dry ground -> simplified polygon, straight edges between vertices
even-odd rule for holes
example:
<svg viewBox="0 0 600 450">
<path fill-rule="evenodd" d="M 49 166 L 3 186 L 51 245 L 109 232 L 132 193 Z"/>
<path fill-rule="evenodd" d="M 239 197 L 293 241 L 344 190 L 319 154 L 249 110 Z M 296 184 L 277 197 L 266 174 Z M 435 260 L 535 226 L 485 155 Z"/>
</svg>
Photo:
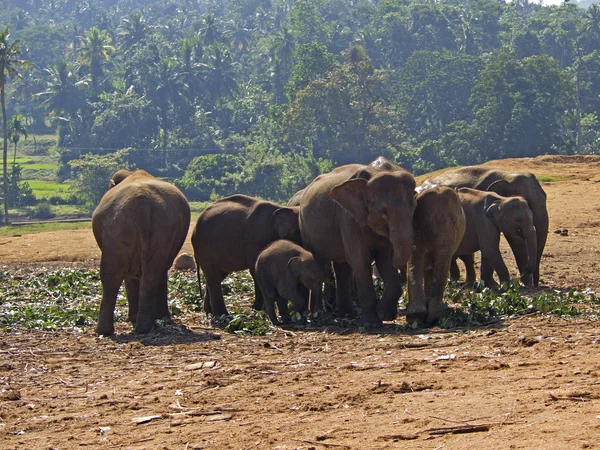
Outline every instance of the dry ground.
<svg viewBox="0 0 600 450">
<path fill-rule="evenodd" d="M 98 339 L 90 328 L 82 334 L 30 332 L 0 332 L 0 448 L 130 448 L 134 449 L 251 448 L 302 448 L 306 449 L 345 448 L 503 449 L 508 448 L 549 449 L 600 448 L 600 335 L 597 322 L 526 316 L 485 327 L 455 330 L 429 329 L 410 334 L 384 329 L 373 335 L 347 330 L 340 332 L 279 331 L 264 337 L 245 337 L 199 327 L 197 317 L 184 318 L 193 333 L 153 334 L 141 340 L 130 334 L 129 324 L 118 324 L 116 338 Z M 598 261 L 600 216 L 600 157 L 545 157 L 488 162 L 487 166 L 509 170 L 526 170 L 559 180 L 542 184 L 548 195 L 551 230 L 541 266 L 544 287 L 600 289 Z M 0 239 L 0 264 L 11 266 L 24 263 L 96 264 L 99 254 L 89 230 L 47 233 Z M 554 230 L 568 230 L 566 237 Z"/>
</svg>

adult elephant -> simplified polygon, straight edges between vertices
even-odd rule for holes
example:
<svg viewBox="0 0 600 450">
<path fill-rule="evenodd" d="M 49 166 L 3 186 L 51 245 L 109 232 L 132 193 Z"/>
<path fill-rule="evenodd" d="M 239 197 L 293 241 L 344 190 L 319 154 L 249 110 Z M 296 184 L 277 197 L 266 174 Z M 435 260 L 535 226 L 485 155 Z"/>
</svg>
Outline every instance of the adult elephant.
<svg viewBox="0 0 600 450">
<path fill-rule="evenodd" d="M 494 284 L 493 271 L 497 272 L 501 284 L 510 281 L 510 276 L 499 249 L 500 233 L 514 243 L 522 242 L 523 247 L 518 247 L 519 252 L 514 252 L 519 267 L 524 267 L 528 273 L 532 273 L 536 260 L 537 250 L 536 231 L 533 221 L 533 216 L 527 202 L 521 197 L 503 197 L 493 192 L 489 192 L 468 188 L 459 188 L 458 193 L 466 219 L 466 229 L 462 240 L 454 255 L 459 256 L 470 255 L 481 249 L 481 278 L 488 286 Z M 467 270 L 467 282 L 472 284 L 475 280 L 474 270 Z"/>
<path fill-rule="evenodd" d="M 397 301 L 402 291 L 397 269 L 405 265 L 409 257 L 413 241 L 413 215 L 416 205 L 414 197 L 415 181 L 409 172 L 403 170 L 389 171 L 359 163 L 339 167 L 327 174 L 321 175 L 306 188 L 300 203 L 300 226 L 303 244 L 305 248 L 328 260 L 333 261 L 337 284 L 336 303 L 339 314 L 352 314 L 352 305 L 350 299 L 352 279 L 354 275 L 361 304 L 360 325 L 366 327 L 380 327 L 383 320 L 393 320 L 397 315 Z M 385 284 L 383 297 L 378 305 L 373 284 L 371 263 L 374 259 Z"/>
<path fill-rule="evenodd" d="M 465 232 L 466 220 L 459 196 L 454 189 L 447 187 L 431 187 L 417 194 L 417 206 L 414 217 L 415 241 L 407 267 L 408 277 L 407 287 L 409 300 L 406 311 L 407 322 L 434 323 L 450 310 L 443 302 L 443 297 L 451 264 Z"/>
<path fill-rule="evenodd" d="M 108 190 L 93 213 L 92 226 L 94 236 L 102 252 L 100 267 L 100 276 L 103 292 L 96 332 L 103 335 L 114 334 L 114 311 L 118 290 L 124 280 L 129 306 L 129 320 L 134 324 L 136 333 L 147 333 L 152 329 L 155 319 L 169 316 L 167 297 L 168 271 L 182 246 L 188 233 L 190 221 L 190 209 L 187 199 L 176 187 L 141 170 L 132 171 L 120 170 L 111 177 Z"/>
<path fill-rule="evenodd" d="M 221 287 L 221 282 L 229 273 L 248 269 L 255 280 L 254 268 L 258 256 L 265 247 L 275 240 L 287 239 L 297 244 L 301 243 L 298 219 L 298 208 L 282 206 L 269 201 L 265 201 L 244 195 L 238 194 L 221 199 L 208 206 L 199 216 L 191 239 L 197 264 L 206 278 L 207 290 L 204 303 L 204 312 L 219 316 L 228 314 L 225 304 Z M 262 308 L 262 294 L 255 281 L 255 308 Z"/>
<path fill-rule="evenodd" d="M 532 173 L 524 172 L 508 172 L 477 166 L 469 166 L 446 172 L 430 180 L 432 183 L 457 188 L 468 187 L 480 190 L 494 192 L 504 197 L 515 196 L 521 196 L 526 200 L 533 215 L 533 223 L 536 229 L 537 252 L 535 258 L 532 274 L 528 273 L 528 268 L 522 265 L 518 267 L 524 283 L 529 285 L 532 281 L 534 286 L 539 285 L 541 257 L 547 240 L 549 221 L 546 202 L 546 194 L 537 179 Z M 517 236 L 505 236 L 518 262 L 526 261 L 526 246 L 521 238 Z"/>
</svg>

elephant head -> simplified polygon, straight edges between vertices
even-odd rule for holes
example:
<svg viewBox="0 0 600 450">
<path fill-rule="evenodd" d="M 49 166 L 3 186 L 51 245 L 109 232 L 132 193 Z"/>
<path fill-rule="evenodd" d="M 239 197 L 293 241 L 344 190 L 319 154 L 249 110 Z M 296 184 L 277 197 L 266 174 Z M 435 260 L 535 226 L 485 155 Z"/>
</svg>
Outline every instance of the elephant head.
<svg viewBox="0 0 600 450">
<path fill-rule="evenodd" d="M 526 255 L 527 261 L 517 261 L 518 265 L 526 268 L 525 278 L 529 284 L 531 276 L 536 267 L 537 243 L 536 229 L 533 222 L 533 215 L 526 201 L 521 197 L 513 197 L 499 198 L 490 194 L 486 199 L 484 207 L 485 213 L 507 238 L 520 243 L 527 251 L 522 253 Z"/>
<path fill-rule="evenodd" d="M 288 262 L 288 268 L 292 274 L 294 274 L 301 283 L 308 288 L 313 289 L 320 287 L 327 273 L 325 261 L 318 257 L 310 255 L 294 256 Z"/>
<path fill-rule="evenodd" d="M 376 171 L 365 169 L 358 172 L 350 179 L 332 189 L 330 197 L 345 209 L 360 226 L 368 228 L 378 235 L 388 238 L 392 244 L 393 252 L 393 264 L 398 269 L 404 267 L 409 259 L 413 240 L 413 216 L 416 206 L 416 201 L 414 195 L 415 181 L 411 174 L 403 170 L 387 171 Z"/>
<path fill-rule="evenodd" d="M 299 224 L 299 207 L 281 207 L 274 211 L 271 217 L 271 222 L 278 235 L 279 239 L 286 239 L 298 244 L 301 244 L 301 238 Z"/>
<path fill-rule="evenodd" d="M 134 172 L 131 171 L 126 169 L 122 169 L 113 174 L 109 182 L 108 189 L 110 189 L 114 187 L 120 183 L 130 175 Z"/>
</svg>

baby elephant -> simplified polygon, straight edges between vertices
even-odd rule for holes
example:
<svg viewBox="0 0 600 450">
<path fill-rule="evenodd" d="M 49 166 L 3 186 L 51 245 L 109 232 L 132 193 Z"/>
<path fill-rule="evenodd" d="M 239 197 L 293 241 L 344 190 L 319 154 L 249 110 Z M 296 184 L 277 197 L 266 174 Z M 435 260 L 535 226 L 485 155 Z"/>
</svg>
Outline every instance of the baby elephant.
<svg viewBox="0 0 600 450">
<path fill-rule="evenodd" d="M 276 240 L 260 253 L 255 265 L 255 273 L 258 285 L 263 295 L 265 310 L 273 324 L 279 324 L 274 307 L 276 301 L 278 309 L 284 323 L 289 320 L 287 302 L 291 301 L 296 311 L 302 311 L 306 309 L 307 299 L 301 292 L 305 288 L 310 290 L 310 303 L 311 311 L 321 310 L 321 291 L 323 281 L 327 273 L 325 261 L 292 242 L 287 240 Z"/>
</svg>

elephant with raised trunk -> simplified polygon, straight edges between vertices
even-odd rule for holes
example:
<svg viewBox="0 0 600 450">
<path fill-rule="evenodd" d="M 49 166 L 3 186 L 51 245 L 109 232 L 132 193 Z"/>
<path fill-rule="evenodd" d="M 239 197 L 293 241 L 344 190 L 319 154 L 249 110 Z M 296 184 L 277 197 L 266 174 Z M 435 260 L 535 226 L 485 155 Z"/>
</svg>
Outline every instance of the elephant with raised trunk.
<svg viewBox="0 0 600 450">
<path fill-rule="evenodd" d="M 327 268 L 325 261 L 290 241 L 286 240 L 279 240 L 274 242 L 261 252 L 256 262 L 255 269 L 255 275 L 263 296 L 264 308 L 269 317 L 274 324 L 279 324 L 274 307 L 276 302 L 283 322 L 287 323 L 289 319 L 288 314 L 288 300 L 292 302 L 296 312 L 303 312 L 307 306 L 307 299 L 304 292 L 299 291 L 300 285 L 310 291 L 310 307 L 312 312 L 321 309 L 321 294 L 323 281 L 327 274 Z"/>
<path fill-rule="evenodd" d="M 360 325 L 366 327 L 380 327 L 383 320 L 394 320 L 397 315 L 397 302 L 402 292 L 398 270 L 407 263 L 413 242 L 413 215 L 416 205 L 414 196 L 415 182 L 411 173 L 401 169 L 392 171 L 361 164 L 352 164 L 339 167 L 327 174 L 321 175 L 306 188 L 300 203 L 300 224 L 303 246 L 310 251 L 327 260 L 333 261 L 337 284 L 336 303 L 339 314 L 352 314 L 351 292 L 352 274 L 354 276 L 361 305 Z M 385 284 L 384 295 L 378 304 L 373 284 L 371 265 L 373 258 Z"/>
<path fill-rule="evenodd" d="M 548 235 L 549 221 L 546 203 L 546 194 L 537 179 L 532 173 L 524 172 L 511 173 L 479 166 L 470 166 L 446 172 L 430 180 L 434 184 L 450 186 L 456 188 L 468 187 L 480 190 L 494 192 L 504 197 L 519 196 L 525 199 L 533 215 L 533 221 L 536 231 L 537 250 L 532 273 L 528 272 L 528 268 L 522 263 L 527 260 L 527 250 L 521 237 L 512 235 L 506 237 L 518 263 L 522 281 L 526 284 L 533 282 L 534 287 L 539 284 L 541 259 Z M 472 256 L 468 259 L 472 262 Z M 489 267 L 484 270 L 489 271 Z"/>
<path fill-rule="evenodd" d="M 453 188 L 431 186 L 417 195 L 417 206 L 414 217 L 415 241 L 408 264 L 408 282 L 407 286 L 409 299 L 406 311 L 407 322 L 414 322 L 433 324 L 451 310 L 443 303 L 443 297 L 453 257 L 461 242 L 466 229 L 466 220 L 459 196 Z"/>
<path fill-rule="evenodd" d="M 102 252 L 100 270 L 103 293 L 97 328 L 98 334 L 109 335 L 114 333 L 114 309 L 119 288 L 124 280 L 129 306 L 129 320 L 134 324 L 136 333 L 150 332 L 156 318 L 169 317 L 167 298 L 168 271 L 182 246 L 188 233 L 190 221 L 190 209 L 187 199 L 176 187 L 141 170 L 134 171 L 120 170 L 114 174 L 109 183 L 110 188 L 102 198 L 92 217 L 92 227 L 95 238 Z"/>
<path fill-rule="evenodd" d="M 228 314 L 220 284 L 229 273 L 249 269 L 255 281 L 255 309 L 262 307 L 262 294 L 256 283 L 254 269 L 257 257 L 264 248 L 275 240 L 287 239 L 299 244 L 301 240 L 298 219 L 298 208 L 281 206 L 275 203 L 239 194 L 223 198 L 208 206 L 199 216 L 191 239 L 197 264 L 206 278 L 207 290 L 204 302 L 205 313 L 211 313 L 217 317 Z"/>
<path fill-rule="evenodd" d="M 533 215 L 526 201 L 521 197 L 503 197 L 493 192 L 487 192 L 469 188 L 460 188 L 458 192 L 466 219 L 466 229 L 462 240 L 454 256 L 465 256 L 469 257 L 475 252 L 481 249 L 481 279 L 489 286 L 494 285 L 493 272 L 497 272 L 501 284 L 510 281 L 509 272 L 503 260 L 499 247 L 501 232 L 509 241 L 523 245 L 514 252 L 518 267 L 523 267 L 525 272 L 531 274 L 535 268 L 537 254 L 536 229 L 533 223 Z M 467 283 L 475 283 L 475 271 L 467 265 Z"/>
</svg>

